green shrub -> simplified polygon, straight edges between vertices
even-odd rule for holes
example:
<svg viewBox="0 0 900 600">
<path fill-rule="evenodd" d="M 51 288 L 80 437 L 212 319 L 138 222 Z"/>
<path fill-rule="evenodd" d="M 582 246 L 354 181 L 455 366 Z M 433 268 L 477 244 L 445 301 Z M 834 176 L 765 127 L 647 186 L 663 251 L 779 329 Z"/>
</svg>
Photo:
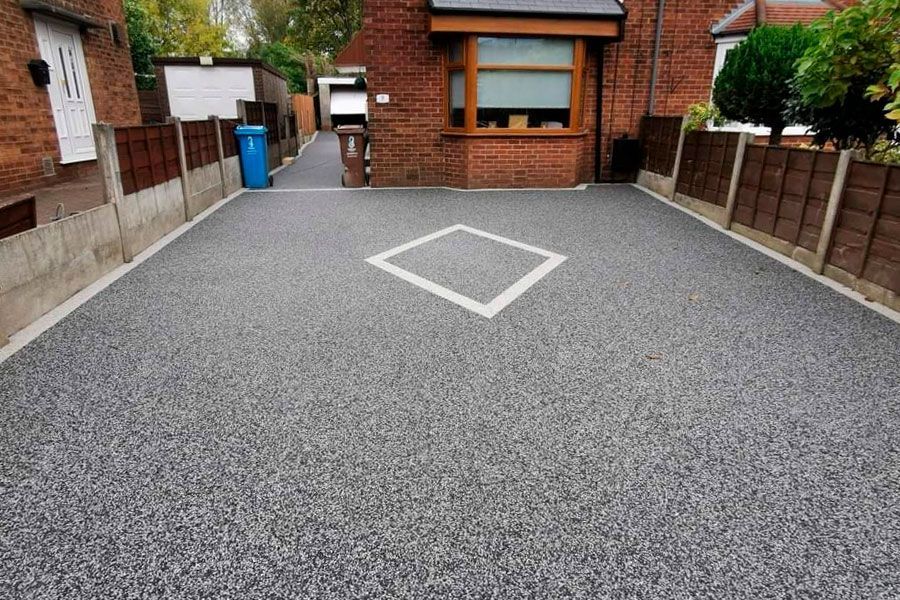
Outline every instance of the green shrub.
<svg viewBox="0 0 900 600">
<path fill-rule="evenodd" d="M 714 126 L 720 126 L 724 124 L 725 120 L 722 116 L 718 108 L 712 103 L 699 103 L 691 105 L 688 109 L 688 120 L 684 126 L 684 130 L 688 132 L 706 129 L 707 125 L 711 123 Z"/>
<path fill-rule="evenodd" d="M 753 30 L 746 39 L 727 54 L 723 67 L 715 81 L 713 101 L 726 119 L 765 126 L 771 129 L 770 143 L 779 146 L 783 129 L 789 122 L 786 114 L 794 92 L 791 83 L 796 74 L 794 65 L 815 40 L 814 36 L 807 28 L 797 25 L 793 27 L 762 26 Z"/>
<path fill-rule="evenodd" d="M 831 12 L 810 26 L 817 36 L 817 42 L 808 48 L 797 64 L 798 72 L 794 82 L 801 98 L 795 105 L 794 114 L 813 129 L 818 138 L 831 141 L 837 148 L 862 148 L 869 152 L 879 139 L 897 144 L 896 123 L 890 118 L 900 118 L 896 103 L 900 76 L 896 73 L 900 63 L 900 44 L 897 39 L 900 28 L 900 0 L 863 0 L 858 4 L 838 13 Z"/>
</svg>

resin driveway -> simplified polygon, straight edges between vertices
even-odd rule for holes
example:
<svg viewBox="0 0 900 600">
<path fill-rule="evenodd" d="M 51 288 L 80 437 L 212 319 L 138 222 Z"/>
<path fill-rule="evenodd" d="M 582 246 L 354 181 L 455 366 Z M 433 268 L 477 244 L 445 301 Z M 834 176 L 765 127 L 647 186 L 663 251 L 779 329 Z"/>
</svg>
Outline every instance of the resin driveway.
<svg viewBox="0 0 900 600">
<path fill-rule="evenodd" d="M 601 186 L 582 191 L 461 193 L 439 189 L 248 193 L 232 201 L 0 365 L 0 595 L 11 598 L 897 598 L 900 585 L 900 326 L 629 186 Z"/>
</svg>

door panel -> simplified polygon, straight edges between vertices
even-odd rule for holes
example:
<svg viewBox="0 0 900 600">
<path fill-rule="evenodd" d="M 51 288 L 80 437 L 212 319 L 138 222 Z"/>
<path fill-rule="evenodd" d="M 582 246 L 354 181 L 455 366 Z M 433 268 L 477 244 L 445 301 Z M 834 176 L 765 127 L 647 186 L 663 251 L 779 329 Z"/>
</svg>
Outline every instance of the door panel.
<svg viewBox="0 0 900 600">
<path fill-rule="evenodd" d="M 91 126 L 95 119 L 80 34 L 76 28 L 70 25 L 36 18 L 35 22 L 41 56 L 50 66 L 51 82 L 48 87 L 63 163 L 96 158 Z"/>
</svg>

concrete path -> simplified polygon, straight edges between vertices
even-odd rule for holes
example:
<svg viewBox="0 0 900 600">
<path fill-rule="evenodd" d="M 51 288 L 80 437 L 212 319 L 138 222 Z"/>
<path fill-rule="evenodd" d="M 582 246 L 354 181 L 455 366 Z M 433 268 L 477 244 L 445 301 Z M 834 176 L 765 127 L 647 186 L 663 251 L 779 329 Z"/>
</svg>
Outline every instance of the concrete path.
<svg viewBox="0 0 900 600">
<path fill-rule="evenodd" d="M 585 191 L 460 193 L 442 190 L 384 190 L 246 194 L 231 202 L 78 310 L 0 367 L 0 598 L 897 598 L 900 588 L 900 326 L 628 186 L 603 186 Z M 567 258 L 490 320 L 434 293 L 438 285 L 484 304 L 544 261 L 524 248 L 457 230 L 386 260 L 427 281 L 422 288 L 364 260 L 458 223 Z"/>
<path fill-rule="evenodd" d="M 274 176 L 274 187 L 282 189 L 317 189 L 340 188 L 343 170 L 338 139 L 336 134 L 332 132 L 319 131 L 314 142 L 306 146 L 301 157 L 294 164 L 287 167 Z"/>
</svg>

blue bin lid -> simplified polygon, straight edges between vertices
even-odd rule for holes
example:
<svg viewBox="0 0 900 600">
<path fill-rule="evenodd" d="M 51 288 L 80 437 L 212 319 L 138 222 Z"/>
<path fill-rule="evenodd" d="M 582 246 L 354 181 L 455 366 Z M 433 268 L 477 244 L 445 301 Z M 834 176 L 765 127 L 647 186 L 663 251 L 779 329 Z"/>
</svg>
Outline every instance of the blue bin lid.
<svg viewBox="0 0 900 600">
<path fill-rule="evenodd" d="M 236 135 L 255 135 L 266 134 L 268 130 L 265 126 L 257 125 L 238 125 L 234 131 Z"/>
</svg>

